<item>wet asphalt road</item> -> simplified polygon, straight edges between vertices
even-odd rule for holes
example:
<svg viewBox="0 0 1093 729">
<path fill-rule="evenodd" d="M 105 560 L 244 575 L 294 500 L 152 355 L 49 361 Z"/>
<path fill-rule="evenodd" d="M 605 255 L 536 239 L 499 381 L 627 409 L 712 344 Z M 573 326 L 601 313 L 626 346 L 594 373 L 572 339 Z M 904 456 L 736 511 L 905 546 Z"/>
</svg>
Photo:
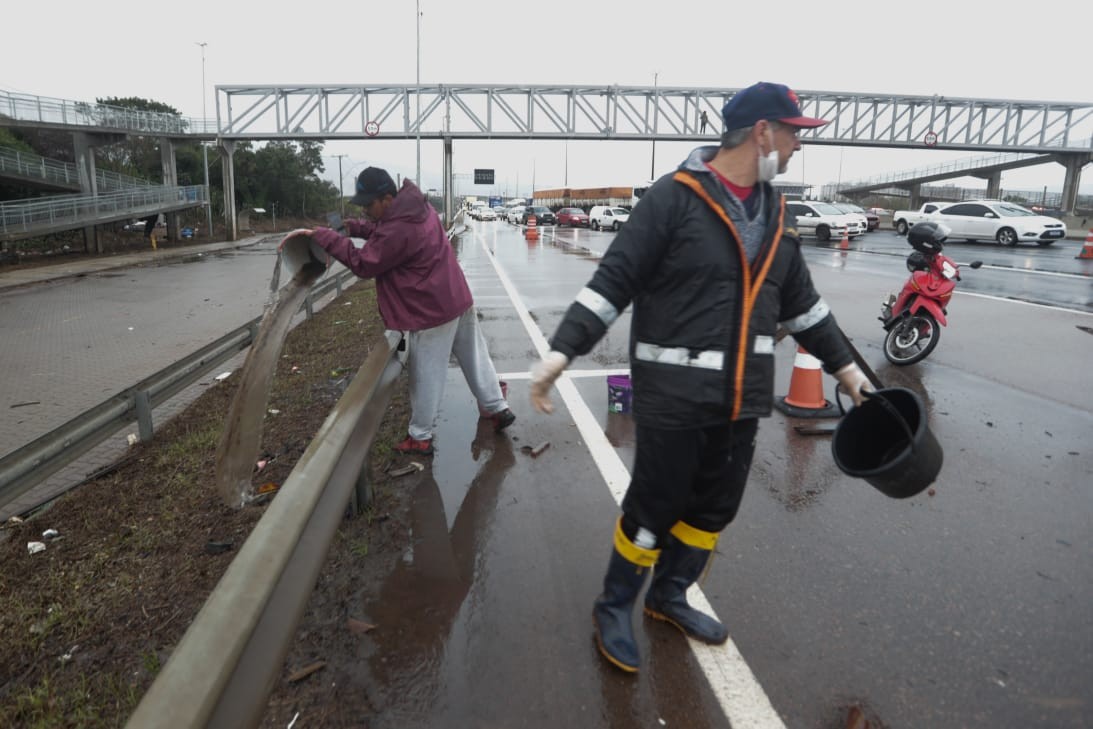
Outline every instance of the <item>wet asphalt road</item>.
<svg viewBox="0 0 1093 729">
<path fill-rule="evenodd" d="M 1093 715 L 1093 395 L 1087 367 L 1093 350 L 1090 261 L 1064 270 L 1081 245 L 1064 241 L 1057 250 L 951 246 L 948 253 L 961 262 L 981 257 L 995 267 L 966 272 L 937 349 L 924 363 L 898 370 L 882 359 L 878 303 L 907 276 L 899 239 L 882 231 L 852 242 L 849 250 L 806 245 L 812 275 L 853 342 L 887 385 L 909 387 L 923 395 L 946 459 L 934 493 L 896 502 L 834 467 L 828 437 L 800 436 L 778 411 L 761 425 L 752 478 L 738 519 L 724 534 L 701 592 L 731 631 L 729 647 L 694 651 L 673 628 L 636 617 L 644 663 L 638 677 L 625 677 L 598 658 L 591 639 L 591 603 L 598 591 L 634 445 L 630 417 L 607 413 L 605 375 L 627 369 L 628 312 L 558 386 L 553 416 L 530 412 L 526 372 L 613 236 L 585 230 L 545 230 L 540 241 L 528 241 L 510 224 L 472 222 L 459 247 L 497 368 L 506 377 L 517 421 L 504 437 L 474 426 L 476 406 L 456 368 L 451 369 L 430 476 L 414 491 L 414 549 L 361 613 L 378 625 L 361 656 L 375 679 L 375 727 L 842 727 L 852 705 L 889 727 L 1085 727 Z M 4 296 L 6 312 L 17 301 L 44 331 L 72 336 L 65 317 L 99 311 L 126 312 L 110 336 L 104 364 L 64 356 L 64 366 L 103 370 L 140 359 L 152 371 L 260 313 L 272 264 L 271 250 L 256 250 L 170 271 L 143 269 L 110 279 Z M 778 345 L 778 394 L 787 393 L 795 347 L 787 340 Z M 120 343 L 153 322 L 158 336 L 127 353 Z M 55 409 L 75 394 L 51 363 Z M 26 362 L 12 370 L 41 373 L 42 362 Z M 1012 298 L 1056 301 L 1055 308 L 1022 303 Z M 521 449 L 549 442 L 536 459 Z"/>
<path fill-rule="evenodd" d="M 460 257 L 472 280 L 490 343 L 521 417 L 510 431 L 513 447 L 551 441 L 552 447 L 536 460 L 501 443 L 491 456 L 467 463 L 466 456 L 494 438 L 464 432 L 474 406 L 457 374 L 444 415 L 433 472 L 456 556 L 456 531 L 469 500 L 483 525 L 466 555 L 458 604 L 429 655 L 440 678 L 428 697 L 389 698 L 392 711 L 412 709 L 415 725 L 441 726 L 447 718 L 473 726 L 506 725 L 524 715 L 529 726 L 772 726 L 844 726 L 851 705 L 892 727 L 1076 727 L 1089 725 L 1093 679 L 1093 543 L 1093 399 L 1084 365 L 1091 351 L 1088 277 L 1049 293 L 1078 312 L 995 299 L 1022 296 L 1028 281 L 1055 287 L 1058 277 L 999 271 L 990 296 L 956 294 L 939 348 L 922 364 L 901 370 L 884 363 L 877 309 L 886 292 L 899 287 L 907 274 L 891 233 L 857 243 L 891 247 L 893 256 L 811 247 L 806 251 L 814 278 L 853 341 L 887 385 L 910 387 L 923 395 L 947 458 L 934 494 L 897 502 L 836 470 L 827 437 L 798 436 L 780 413 L 763 422 L 749 491 L 737 522 L 726 531 L 702 591 L 730 628 L 732 640 L 777 714 L 775 719 L 723 687 L 738 666 L 713 663 L 723 673 L 711 680 L 668 627 L 638 621 L 647 669 L 633 682 L 605 670 L 591 646 L 589 610 L 607 557 L 620 483 L 605 486 L 602 446 L 580 430 L 581 416 L 562 405 L 552 417 L 527 412 L 525 373 L 534 347 L 487 255 L 488 247 L 538 329 L 548 337 L 612 236 L 601 232 L 549 230 L 534 244 L 503 223 L 471 223 L 477 235 L 465 238 Z M 622 464 L 630 464 L 633 438 L 624 419 L 607 413 L 604 374 L 626 365 L 626 315 L 592 353 L 576 363 L 575 389 Z M 779 393 L 787 392 L 793 344 L 779 344 Z M 1043 251 L 987 251 L 974 254 L 1036 256 Z M 485 509 L 475 483 L 490 483 Z"/>
</svg>

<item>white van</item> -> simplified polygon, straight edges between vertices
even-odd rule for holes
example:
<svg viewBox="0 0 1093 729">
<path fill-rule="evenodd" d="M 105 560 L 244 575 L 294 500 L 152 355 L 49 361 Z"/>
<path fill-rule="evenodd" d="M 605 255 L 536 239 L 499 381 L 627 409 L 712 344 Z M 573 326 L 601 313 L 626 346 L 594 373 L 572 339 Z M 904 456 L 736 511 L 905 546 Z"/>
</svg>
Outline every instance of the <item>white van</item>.
<svg viewBox="0 0 1093 729">
<path fill-rule="evenodd" d="M 791 215 L 796 217 L 796 229 L 801 236 L 810 235 L 814 236 L 821 242 L 826 242 L 832 239 L 841 240 L 844 235 L 851 236 L 848 229 L 851 224 L 855 229 L 854 235 L 866 232 L 858 229 L 858 222 L 849 220 L 844 213 L 828 203 L 811 201 L 794 201 L 786 201 L 786 209 L 787 217 Z"/>
<path fill-rule="evenodd" d="M 590 226 L 593 230 L 599 230 L 604 229 L 618 231 L 623 224 L 627 222 L 630 214 L 626 209 L 620 207 L 608 206 L 593 206 L 589 214 Z"/>
</svg>

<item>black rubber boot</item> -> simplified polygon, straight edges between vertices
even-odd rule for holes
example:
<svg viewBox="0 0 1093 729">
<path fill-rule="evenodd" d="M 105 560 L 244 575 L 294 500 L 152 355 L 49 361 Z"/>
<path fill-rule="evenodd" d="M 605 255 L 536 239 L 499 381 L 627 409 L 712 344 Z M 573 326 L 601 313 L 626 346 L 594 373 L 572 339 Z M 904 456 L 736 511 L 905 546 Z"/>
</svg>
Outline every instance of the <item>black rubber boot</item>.
<svg viewBox="0 0 1093 729">
<path fill-rule="evenodd" d="M 715 619 L 691 607 L 686 600 L 686 591 L 700 577 L 710 558 L 711 550 L 687 545 L 671 533 L 667 538 L 659 560 L 656 565 L 652 583 L 646 595 L 644 613 L 650 617 L 670 623 L 691 637 L 709 644 L 723 644 L 728 638 L 727 629 Z"/>
<path fill-rule="evenodd" d="M 623 535 L 620 528 L 616 530 L 615 543 L 604 580 L 604 591 L 595 601 L 593 612 L 596 642 L 600 651 L 607 660 L 625 672 L 638 672 L 640 658 L 632 627 L 632 611 L 635 603 L 658 552 L 640 548 L 634 545 Z"/>
</svg>

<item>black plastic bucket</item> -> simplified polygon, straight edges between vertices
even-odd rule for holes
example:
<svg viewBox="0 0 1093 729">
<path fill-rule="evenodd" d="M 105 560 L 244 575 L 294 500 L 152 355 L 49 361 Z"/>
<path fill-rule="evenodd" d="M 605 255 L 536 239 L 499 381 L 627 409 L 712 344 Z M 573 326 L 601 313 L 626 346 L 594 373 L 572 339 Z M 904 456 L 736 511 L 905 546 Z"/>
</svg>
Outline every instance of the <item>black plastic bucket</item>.
<svg viewBox="0 0 1093 729">
<path fill-rule="evenodd" d="M 936 479 L 943 463 L 943 453 L 939 444 L 927 427 L 925 407 L 917 394 L 905 388 L 887 388 L 867 393 L 866 401 L 850 410 L 840 421 L 833 435 L 832 450 L 836 465 L 847 475 L 862 478 L 883 493 L 892 498 L 907 498 L 918 494 Z"/>
</svg>

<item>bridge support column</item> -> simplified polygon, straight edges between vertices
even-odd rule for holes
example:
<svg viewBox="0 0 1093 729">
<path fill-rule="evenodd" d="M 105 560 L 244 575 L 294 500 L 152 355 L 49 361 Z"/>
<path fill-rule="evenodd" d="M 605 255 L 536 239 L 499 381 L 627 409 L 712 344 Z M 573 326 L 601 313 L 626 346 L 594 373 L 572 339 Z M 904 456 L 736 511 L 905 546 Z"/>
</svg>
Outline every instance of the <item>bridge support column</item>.
<svg viewBox="0 0 1093 729">
<path fill-rule="evenodd" d="M 909 189 L 910 197 L 909 209 L 914 210 L 920 208 L 922 204 L 921 193 L 921 185 L 917 183 L 911 185 Z"/>
<path fill-rule="evenodd" d="M 442 183 L 443 189 L 444 223 L 445 227 L 451 226 L 454 217 L 453 204 L 453 169 L 452 138 L 446 135 L 443 140 L 443 176 Z"/>
<path fill-rule="evenodd" d="M 160 137 L 159 144 L 164 187 L 178 187 L 177 162 L 175 152 L 174 142 L 170 138 Z M 175 243 L 179 240 L 180 214 L 176 211 L 166 214 L 167 232 L 167 239 Z"/>
<path fill-rule="evenodd" d="M 237 216 L 234 185 L 234 165 L 233 161 L 235 141 L 219 139 L 218 144 L 222 152 L 222 176 L 224 195 L 224 210 L 227 240 L 234 241 L 238 239 Z"/>
<path fill-rule="evenodd" d="M 1060 207 L 1066 214 L 1071 215 L 1075 214 L 1082 169 L 1093 160 L 1093 154 L 1081 153 L 1077 154 L 1060 154 L 1057 159 L 1066 169 Z"/>
<path fill-rule="evenodd" d="M 84 195 L 97 196 L 97 180 L 94 153 L 93 149 L 95 145 L 91 136 L 84 132 L 74 132 L 73 136 L 74 156 L 81 191 Z M 102 246 L 96 226 L 94 224 L 83 227 L 84 249 L 86 253 L 103 253 Z"/>
<path fill-rule="evenodd" d="M 1001 192 L 1001 169 L 990 174 L 987 178 L 987 184 L 986 197 L 989 199 L 999 199 Z"/>
</svg>

